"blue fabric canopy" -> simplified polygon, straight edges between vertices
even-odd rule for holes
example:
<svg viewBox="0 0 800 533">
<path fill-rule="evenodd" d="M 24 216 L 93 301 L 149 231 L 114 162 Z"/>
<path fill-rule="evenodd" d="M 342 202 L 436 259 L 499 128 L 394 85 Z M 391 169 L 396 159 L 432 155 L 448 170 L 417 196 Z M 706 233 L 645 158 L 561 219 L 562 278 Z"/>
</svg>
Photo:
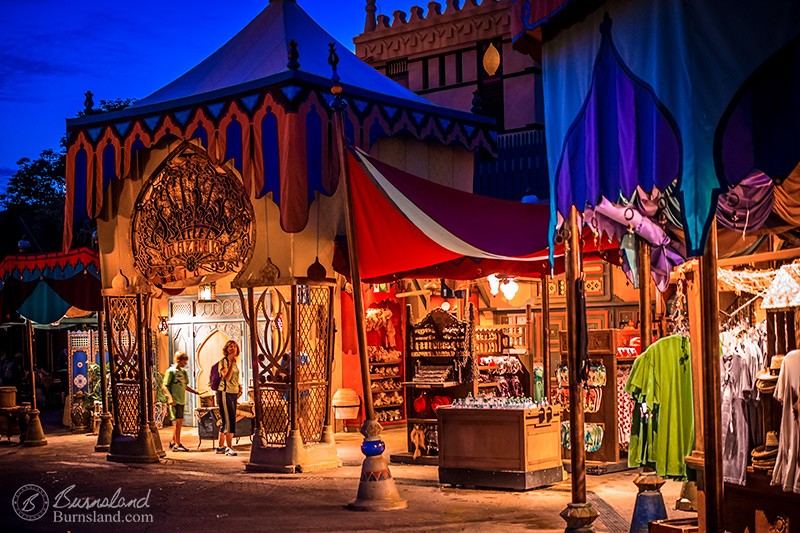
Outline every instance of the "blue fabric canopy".
<svg viewBox="0 0 800 533">
<path fill-rule="evenodd" d="M 97 311 L 103 309 L 98 253 L 92 250 L 82 248 L 63 253 L 35 254 L 25 254 L 6 257 L 0 264 L 0 322 L 13 319 L 15 312 L 39 324 L 47 324 L 55 322 L 62 318 L 72 306 L 87 311 Z"/>
<path fill-rule="evenodd" d="M 331 68 L 328 62 L 330 43 L 334 43 L 340 60 L 338 70 L 343 82 L 356 85 L 374 93 L 431 106 L 431 102 L 386 77 L 359 59 L 315 22 L 294 0 L 271 0 L 268 6 L 249 24 L 213 54 L 185 74 L 153 94 L 137 102 L 134 107 L 138 107 L 181 99 L 218 90 L 237 86 L 259 79 L 289 71 L 287 57 L 289 43 L 293 40 L 297 43 L 299 55 L 299 71 L 327 80 L 331 77 Z"/>
<path fill-rule="evenodd" d="M 552 220 L 575 204 L 580 211 L 598 204 L 602 196 L 613 203 L 631 195 L 636 187 L 663 192 L 672 180 L 677 182 L 676 195 L 680 203 L 689 256 L 701 255 L 719 194 L 758 169 L 775 178 L 785 177 L 800 159 L 797 129 L 800 122 L 800 64 L 797 41 L 800 34 L 800 2 L 729 0 L 622 0 L 607 2 L 545 43 L 543 53 L 546 129 L 550 174 Z"/>
</svg>

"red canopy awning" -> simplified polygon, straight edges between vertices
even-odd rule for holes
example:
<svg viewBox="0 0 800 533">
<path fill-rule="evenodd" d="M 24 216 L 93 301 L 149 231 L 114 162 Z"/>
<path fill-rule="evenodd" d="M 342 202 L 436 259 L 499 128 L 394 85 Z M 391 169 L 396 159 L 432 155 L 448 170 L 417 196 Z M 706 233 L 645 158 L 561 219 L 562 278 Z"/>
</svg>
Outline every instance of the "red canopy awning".
<svg viewBox="0 0 800 533">
<path fill-rule="evenodd" d="M 370 157 L 361 151 L 350 152 L 349 161 L 361 276 L 364 281 L 375 282 L 406 278 L 474 279 L 494 273 L 531 277 L 536 277 L 550 271 L 547 246 L 548 238 L 549 206 L 545 204 L 530 204 L 490 198 L 443 186 L 405 172 Z M 609 241 L 597 246 L 591 234 L 587 234 L 585 253 L 603 254 L 606 249 L 612 254 L 608 259 L 615 260 L 617 247 Z M 337 271 L 348 275 L 347 255 L 340 246 L 334 264 Z M 555 249 L 557 270 L 563 269 L 563 249 Z"/>
</svg>

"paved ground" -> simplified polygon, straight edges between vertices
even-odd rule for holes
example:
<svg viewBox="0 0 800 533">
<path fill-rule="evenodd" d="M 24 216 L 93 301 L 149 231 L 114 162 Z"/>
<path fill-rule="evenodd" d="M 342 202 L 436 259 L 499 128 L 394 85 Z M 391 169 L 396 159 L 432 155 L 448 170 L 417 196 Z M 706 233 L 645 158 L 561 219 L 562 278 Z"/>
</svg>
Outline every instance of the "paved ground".
<svg viewBox="0 0 800 533">
<path fill-rule="evenodd" d="M 192 450 L 188 453 L 171 453 L 158 465 L 127 465 L 107 462 L 105 455 L 92 452 L 95 441 L 91 436 L 75 435 L 47 426 L 48 445 L 41 448 L 24 448 L 12 443 L 0 444 L 0 522 L 6 531 L 232 531 L 237 530 L 270 531 L 552 531 L 563 530 L 563 522 L 558 515 L 570 500 L 569 480 L 548 488 L 525 492 L 461 489 L 438 485 L 436 466 L 391 465 L 400 494 L 410 502 L 408 510 L 377 513 L 363 513 L 346 510 L 345 504 L 356 496 L 362 455 L 358 449 L 362 438 L 356 434 L 336 434 L 342 468 L 317 473 L 285 475 L 244 473 L 244 465 L 249 455 L 249 441 L 240 440 L 238 458 L 214 454 L 209 440 L 199 449 L 192 427 L 185 431 L 184 443 Z M 111 497 L 118 488 L 123 498 L 144 499 L 150 490 L 146 508 L 122 511 L 133 513 L 129 519 L 143 519 L 139 513 L 152 514 L 152 523 L 93 524 L 56 522 L 54 503 L 59 493 L 73 484 L 68 500 L 74 502 L 76 497 Z M 588 478 L 589 499 L 602 515 L 596 524 L 598 531 L 627 532 L 635 500 L 634 471 Z M 25 484 L 37 484 L 49 495 L 50 509 L 41 519 L 25 522 L 16 515 L 11 504 L 14 494 Z M 405 444 L 404 428 L 386 429 L 387 452 L 401 450 Z M 668 509 L 674 506 L 681 484 L 668 481 L 663 490 Z M 169 443 L 169 428 L 162 431 L 162 442 Z M 669 510 L 670 517 L 691 516 L 682 512 Z M 85 513 L 62 509 L 62 516 Z M 27 491 L 23 500 L 34 493 Z"/>
</svg>

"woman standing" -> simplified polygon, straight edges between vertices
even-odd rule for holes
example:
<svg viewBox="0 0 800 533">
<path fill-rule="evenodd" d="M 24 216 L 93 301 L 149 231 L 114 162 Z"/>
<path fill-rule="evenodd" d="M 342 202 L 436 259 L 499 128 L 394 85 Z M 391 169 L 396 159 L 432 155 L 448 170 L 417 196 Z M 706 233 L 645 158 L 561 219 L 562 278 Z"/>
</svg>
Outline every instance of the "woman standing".
<svg viewBox="0 0 800 533">
<path fill-rule="evenodd" d="M 232 441 L 235 429 L 237 401 L 242 392 L 240 382 L 240 374 L 238 366 L 238 360 L 240 353 L 240 349 L 236 341 L 230 340 L 224 345 L 223 352 L 224 357 L 219 361 L 218 366 L 220 381 L 217 391 L 217 403 L 219 407 L 222 421 L 219 436 L 219 441 L 216 453 L 231 456 L 239 455 L 232 448 Z"/>
</svg>

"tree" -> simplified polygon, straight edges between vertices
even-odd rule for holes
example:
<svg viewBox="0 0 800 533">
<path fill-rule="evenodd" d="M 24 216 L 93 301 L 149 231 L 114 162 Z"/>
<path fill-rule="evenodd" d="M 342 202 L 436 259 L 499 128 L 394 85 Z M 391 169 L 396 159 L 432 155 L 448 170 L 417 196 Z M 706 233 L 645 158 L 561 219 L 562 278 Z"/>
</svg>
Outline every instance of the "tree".
<svg viewBox="0 0 800 533">
<path fill-rule="evenodd" d="M 78 112 L 77 116 L 81 117 L 88 115 L 92 115 L 122 110 L 134 104 L 138 100 L 134 98 L 119 98 L 112 100 L 100 100 L 100 105 L 96 108 L 85 109 Z M 90 96 L 88 100 L 92 100 Z"/>
<path fill-rule="evenodd" d="M 51 149 L 43 150 L 37 159 L 22 158 L 17 163 L 18 169 L 9 180 L 6 193 L 0 196 L 0 202 L 5 209 L 23 208 L 63 215 L 63 210 L 65 190 L 65 153 L 63 149 L 57 152 Z"/>
</svg>

